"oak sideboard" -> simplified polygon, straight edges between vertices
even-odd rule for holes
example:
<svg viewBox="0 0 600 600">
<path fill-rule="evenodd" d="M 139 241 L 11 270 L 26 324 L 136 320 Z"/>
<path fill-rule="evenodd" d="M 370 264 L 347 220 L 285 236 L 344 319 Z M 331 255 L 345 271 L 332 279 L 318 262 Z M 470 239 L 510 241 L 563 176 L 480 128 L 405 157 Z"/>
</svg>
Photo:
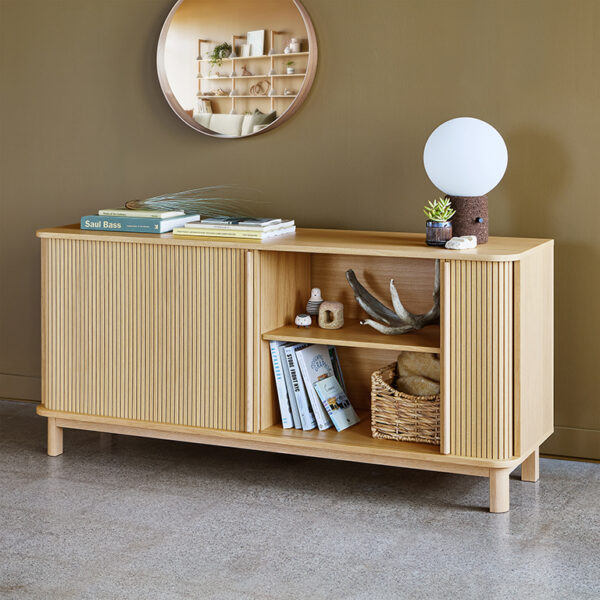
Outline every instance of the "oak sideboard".
<svg viewBox="0 0 600 600">
<path fill-rule="evenodd" d="M 37 413 L 48 418 L 48 454 L 55 457 L 63 452 L 63 429 L 79 429 L 489 477 L 491 512 L 509 510 L 509 474 L 522 464 L 521 479 L 535 482 L 539 475 L 539 445 L 553 433 L 553 240 L 490 237 L 489 243 L 475 249 L 458 251 L 427 247 L 422 234 L 332 230 L 298 229 L 295 235 L 262 243 L 243 240 L 174 238 L 171 234 L 158 235 L 84 231 L 73 225 L 37 231 L 42 247 L 42 402 Z M 361 417 L 361 423 L 343 432 L 282 429 L 269 350 L 270 339 L 336 345 L 350 399 Z M 401 350 L 440 354 L 441 370 L 440 446 L 372 438 L 370 427 L 370 373 L 394 361 Z M 360 324 L 362 313 L 344 276 L 350 267 L 378 299 L 389 300 L 389 282 L 392 277 L 406 307 L 413 312 L 425 312 L 431 307 L 435 261 L 440 260 L 441 323 L 406 335 L 388 336 Z M 304 311 L 311 287 L 321 287 L 324 298 L 345 303 L 345 326 L 339 330 L 294 327 L 294 315 Z"/>
</svg>

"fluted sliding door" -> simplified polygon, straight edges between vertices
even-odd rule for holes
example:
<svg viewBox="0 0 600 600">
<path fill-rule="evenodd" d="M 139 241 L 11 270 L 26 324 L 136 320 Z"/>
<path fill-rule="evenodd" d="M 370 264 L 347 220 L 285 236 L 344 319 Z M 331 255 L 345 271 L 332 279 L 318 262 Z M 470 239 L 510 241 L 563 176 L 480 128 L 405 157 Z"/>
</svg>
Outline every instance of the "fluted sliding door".
<svg viewBox="0 0 600 600">
<path fill-rule="evenodd" d="M 43 239 L 43 403 L 49 409 L 74 413 L 197 427 L 245 431 L 246 405 L 246 251 L 236 249 L 72 239 Z"/>
</svg>

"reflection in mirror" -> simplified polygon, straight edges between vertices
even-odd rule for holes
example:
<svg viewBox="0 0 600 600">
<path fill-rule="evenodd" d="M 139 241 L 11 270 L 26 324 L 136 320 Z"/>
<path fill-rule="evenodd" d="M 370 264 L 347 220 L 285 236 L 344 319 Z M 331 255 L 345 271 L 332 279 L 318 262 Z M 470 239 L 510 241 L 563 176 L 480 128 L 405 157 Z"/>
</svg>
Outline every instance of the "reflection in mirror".
<svg viewBox="0 0 600 600">
<path fill-rule="evenodd" d="M 179 0 L 169 14 L 160 36 L 157 60 L 161 87 L 171 107 L 187 124 L 201 132 L 220 137 L 242 137 L 259 134 L 280 124 L 294 113 L 307 95 L 315 75 L 317 54 L 315 33 L 307 13 L 298 0 Z"/>
</svg>

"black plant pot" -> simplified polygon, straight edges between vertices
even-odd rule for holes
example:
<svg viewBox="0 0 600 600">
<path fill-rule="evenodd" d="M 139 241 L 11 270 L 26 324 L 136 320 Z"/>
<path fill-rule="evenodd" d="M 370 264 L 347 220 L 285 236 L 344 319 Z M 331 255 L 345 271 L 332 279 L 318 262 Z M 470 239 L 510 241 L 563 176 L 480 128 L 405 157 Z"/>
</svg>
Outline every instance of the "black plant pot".
<svg viewBox="0 0 600 600">
<path fill-rule="evenodd" d="M 426 223 L 426 245 L 442 247 L 452 238 L 452 225 L 451 221 L 446 221 L 442 222 L 427 220 Z"/>
</svg>

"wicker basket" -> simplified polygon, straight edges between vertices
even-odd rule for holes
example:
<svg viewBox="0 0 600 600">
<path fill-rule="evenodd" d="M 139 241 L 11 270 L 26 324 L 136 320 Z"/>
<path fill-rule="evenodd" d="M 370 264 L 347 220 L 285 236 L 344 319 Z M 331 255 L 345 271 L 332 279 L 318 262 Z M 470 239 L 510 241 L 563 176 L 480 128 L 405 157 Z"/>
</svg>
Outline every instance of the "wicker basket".
<svg viewBox="0 0 600 600">
<path fill-rule="evenodd" d="M 413 396 L 398 391 L 391 386 L 397 374 L 397 366 L 395 362 L 385 367 L 376 371 L 372 375 L 372 389 L 371 393 L 372 415 L 372 437 L 433 444 L 440 445 L 440 396 Z"/>
</svg>

